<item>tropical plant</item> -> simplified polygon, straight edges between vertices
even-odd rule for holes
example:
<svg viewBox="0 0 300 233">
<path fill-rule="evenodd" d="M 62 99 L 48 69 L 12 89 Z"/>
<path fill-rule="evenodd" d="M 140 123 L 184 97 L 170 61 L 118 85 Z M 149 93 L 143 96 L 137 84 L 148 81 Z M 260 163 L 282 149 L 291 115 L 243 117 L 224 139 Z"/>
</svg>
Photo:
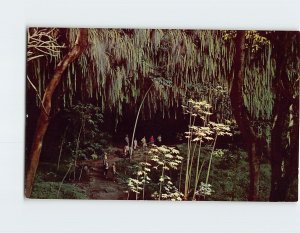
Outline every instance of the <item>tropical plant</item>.
<svg viewBox="0 0 300 233">
<path fill-rule="evenodd" d="M 68 118 L 67 122 L 68 122 L 66 133 L 62 139 L 66 141 L 64 146 L 61 150 L 60 154 L 64 152 L 71 155 L 74 160 L 74 167 L 73 171 L 75 180 L 76 175 L 77 159 L 86 159 L 90 158 L 92 154 L 96 154 L 98 158 L 103 154 L 104 150 L 107 146 L 107 142 L 104 142 L 105 138 L 104 132 L 102 132 L 101 128 L 103 121 L 103 116 L 100 108 L 95 106 L 91 104 L 86 104 L 78 103 L 70 108 L 66 109 L 62 115 Z"/>
<path fill-rule="evenodd" d="M 139 163 L 133 166 L 132 166 L 134 178 L 129 177 L 127 180 L 127 185 L 130 191 L 135 193 L 135 197 L 137 201 L 139 197 L 139 195 L 142 191 L 142 199 L 144 199 L 145 195 L 145 185 L 149 183 L 151 180 L 149 177 L 150 168 L 151 164 L 146 162 L 139 162 Z"/>
<path fill-rule="evenodd" d="M 194 176 L 195 182 L 194 181 L 193 197 L 194 200 L 197 193 L 198 185 L 200 180 L 200 176 L 206 159 L 204 158 L 200 167 L 200 162 L 201 150 L 205 141 L 207 143 L 212 142 L 211 152 L 208 164 L 207 173 L 205 184 L 207 187 L 210 173 L 211 165 L 213 156 L 215 153 L 215 149 L 218 136 L 231 135 L 229 126 L 221 123 L 217 123 L 209 121 L 209 116 L 213 114 L 209 110 L 213 107 L 205 101 L 199 101 L 189 100 L 187 105 L 182 107 L 185 113 L 189 115 L 189 131 L 185 133 L 188 140 L 187 145 L 187 152 L 186 167 L 185 182 L 184 191 L 185 199 L 188 199 L 190 192 L 193 166 L 195 158 L 197 148 L 198 146 L 198 150 L 196 164 L 196 168 Z M 196 126 L 195 124 L 197 120 L 200 120 L 203 126 Z M 181 183 L 181 174 L 180 177 L 180 181 L 179 186 Z M 182 167 L 181 169 L 180 175 L 182 172 Z"/>
<path fill-rule="evenodd" d="M 154 162 L 152 169 L 158 170 L 159 174 L 158 185 L 158 190 L 153 193 L 152 197 L 158 200 L 166 199 L 171 200 L 181 200 L 183 195 L 176 187 L 170 176 L 167 175 L 170 169 L 174 170 L 178 170 L 178 167 L 182 161 L 183 157 L 179 155 L 179 151 L 173 147 L 168 147 L 163 145 L 159 147 L 155 146 L 148 151 L 151 156 L 150 160 Z"/>
</svg>

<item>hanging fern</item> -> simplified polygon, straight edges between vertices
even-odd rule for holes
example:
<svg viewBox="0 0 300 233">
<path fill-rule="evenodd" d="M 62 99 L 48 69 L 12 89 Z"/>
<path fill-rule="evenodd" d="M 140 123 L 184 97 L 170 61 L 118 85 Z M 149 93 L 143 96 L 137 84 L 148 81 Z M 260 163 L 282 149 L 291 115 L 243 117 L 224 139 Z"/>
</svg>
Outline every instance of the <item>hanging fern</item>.
<svg viewBox="0 0 300 233">
<path fill-rule="evenodd" d="M 224 104 L 218 105 L 228 100 L 227 92 L 234 51 L 234 44 L 232 39 L 235 35 L 235 31 L 189 30 L 169 30 L 137 29 L 133 30 L 113 29 L 89 29 L 89 47 L 79 59 L 69 67 L 62 84 L 64 92 L 63 105 L 72 105 L 72 101 L 77 93 L 81 93 L 83 102 L 86 98 L 96 98 L 103 111 L 109 109 L 115 111 L 117 116 L 122 116 L 124 105 L 135 110 L 149 84 L 155 82 L 153 87 L 145 102 L 150 115 L 158 111 L 162 112 L 164 116 L 170 116 L 172 107 L 177 108 L 192 95 L 200 99 L 209 101 L 215 109 L 230 114 L 230 109 Z M 255 31 L 247 31 L 247 51 L 245 77 L 245 83 L 243 91 L 245 104 L 254 119 L 270 119 L 273 102 L 272 81 L 274 77 L 275 63 L 272 53 L 272 47 L 266 38 Z M 32 60 L 28 65 L 28 75 L 36 86 L 42 96 L 45 85 L 51 76 L 51 68 L 56 66 L 59 60 L 57 56 L 47 55 Z M 65 44 L 74 44 L 78 29 L 59 29 L 66 31 L 65 36 L 68 40 Z"/>
</svg>

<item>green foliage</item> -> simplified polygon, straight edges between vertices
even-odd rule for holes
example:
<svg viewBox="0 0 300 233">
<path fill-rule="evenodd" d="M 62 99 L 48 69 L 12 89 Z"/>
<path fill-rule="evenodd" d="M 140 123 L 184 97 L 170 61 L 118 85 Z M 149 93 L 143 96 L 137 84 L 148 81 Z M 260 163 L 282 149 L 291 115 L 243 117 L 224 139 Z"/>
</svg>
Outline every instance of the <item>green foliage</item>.
<svg viewBox="0 0 300 233">
<path fill-rule="evenodd" d="M 212 191 L 210 195 L 196 195 L 197 199 L 203 200 L 203 196 L 205 196 L 205 200 L 230 201 L 248 201 L 249 173 L 249 168 L 247 152 L 241 149 L 229 145 L 228 149 L 216 149 L 217 153 L 213 156 L 213 162 L 211 165 L 210 182 L 211 186 L 210 187 Z M 269 201 L 270 188 L 271 167 L 266 161 L 261 164 L 260 179 L 260 201 Z M 210 147 L 204 146 L 201 153 L 204 159 L 209 160 L 211 149 Z M 181 144 L 177 146 L 183 156 L 187 151 L 187 144 Z M 206 173 L 202 172 L 199 180 L 205 181 L 206 177 Z M 202 169 L 205 170 L 208 168 L 207 162 Z M 200 182 L 198 194 L 202 187 Z M 193 169 L 196 169 L 196 165 L 193 165 Z"/>
<path fill-rule="evenodd" d="M 136 110 L 136 104 L 147 87 L 150 80 L 155 81 L 155 86 L 147 98 L 145 106 L 151 118 L 152 112 L 162 111 L 165 116 L 170 116 L 170 108 L 180 106 L 181 102 L 191 98 L 203 99 L 212 104 L 214 110 L 230 115 L 230 110 L 227 92 L 230 88 L 231 72 L 233 57 L 235 51 L 234 42 L 236 31 L 191 30 L 155 30 L 138 29 L 134 30 L 114 29 L 89 29 L 89 47 L 83 55 L 69 67 L 66 76 L 62 81 L 62 89 L 67 92 L 63 97 L 63 106 L 73 105 L 73 97 L 80 91 L 83 100 L 91 98 L 96 98 L 103 111 L 109 109 L 114 111 L 117 116 L 122 116 L 122 111 L 125 106 Z M 245 79 L 243 91 L 245 105 L 253 118 L 267 120 L 271 119 L 274 96 L 272 87 L 276 66 L 273 42 L 270 38 L 276 38 L 278 32 L 248 30 L 246 34 L 246 56 Z M 29 65 L 27 75 L 42 97 L 46 84 L 51 77 L 48 71 L 60 61 L 51 53 L 33 60 Z M 288 49 L 289 53 L 294 55 L 289 57 L 289 77 L 296 77 L 298 63 L 295 55 L 298 50 L 295 36 L 289 39 L 293 42 Z M 74 44 L 79 29 L 68 29 L 66 33 L 66 44 Z M 60 31 L 56 29 L 42 29 L 53 37 L 55 42 Z M 40 51 L 35 52 L 28 48 L 32 56 L 39 56 Z M 222 95 L 216 93 L 217 86 L 225 91 Z M 173 88 L 162 88 L 161 83 L 166 83 Z M 298 85 L 292 85 L 292 90 L 299 90 Z M 31 32 L 39 32 L 34 27 Z M 39 105 L 38 96 L 36 103 Z"/>
<path fill-rule="evenodd" d="M 39 199 L 86 199 L 88 198 L 85 192 L 81 189 L 73 184 L 62 184 L 58 198 L 57 196 L 57 192 L 59 188 L 60 182 L 45 182 L 41 181 L 41 182 L 36 181 L 33 187 L 32 198 Z"/>
<path fill-rule="evenodd" d="M 128 187 L 129 191 L 135 194 L 135 199 L 145 199 L 168 200 L 176 201 L 177 200 L 182 200 L 183 194 L 179 192 L 175 185 L 176 181 L 176 177 L 171 175 L 178 170 L 178 166 L 181 162 L 182 158 L 179 154 L 179 151 L 173 147 L 162 146 L 158 147 L 154 145 L 148 152 L 145 152 L 145 161 L 139 162 L 125 162 L 127 161 L 118 162 L 117 167 L 125 173 L 120 174 L 121 179 L 126 182 Z"/>
<path fill-rule="evenodd" d="M 66 135 L 66 141 L 65 146 L 63 152 L 67 154 L 71 154 L 75 158 L 86 159 L 90 159 L 92 154 L 96 154 L 100 157 L 108 146 L 111 138 L 109 134 L 101 131 L 101 127 L 103 122 L 103 116 L 100 108 L 90 104 L 82 104 L 80 103 L 70 108 L 65 110 L 65 114 L 69 120 L 68 121 L 68 129 Z"/>
<path fill-rule="evenodd" d="M 170 115 L 169 107 L 180 106 L 181 99 L 188 95 L 189 88 L 193 87 L 194 93 L 199 93 L 203 86 L 226 86 L 227 81 L 221 77 L 226 77 L 229 72 L 231 64 L 230 54 L 231 50 L 227 49 L 219 31 L 180 30 L 133 30 L 129 33 L 122 29 L 89 29 L 89 40 L 90 46 L 82 56 L 70 66 L 63 81 L 63 90 L 69 90 L 63 99 L 64 106 L 72 105 L 73 98 L 78 91 L 88 98 L 97 98 L 102 109 L 113 109 L 120 116 L 125 103 L 134 109 L 137 101 L 144 92 L 145 85 L 151 80 L 155 82 L 155 86 L 147 98 L 146 105 L 150 114 L 158 110 Z M 35 72 L 27 74 L 43 95 L 44 85 L 50 77 L 46 69 L 50 62 L 54 68 L 58 61 L 49 61 L 41 63 L 37 60 L 30 64 Z M 68 44 L 73 44 L 77 35 L 78 29 L 71 29 L 67 31 Z M 209 95 L 201 96 L 211 102 L 214 102 L 214 93 L 208 88 Z M 162 89 L 161 84 L 173 87 L 170 89 Z"/>
<path fill-rule="evenodd" d="M 210 197 L 207 197 L 207 200 L 235 200 L 246 201 L 248 197 L 248 193 L 247 193 L 249 182 L 249 176 L 247 158 L 247 154 L 243 151 L 240 150 L 236 151 L 224 151 L 224 154 L 222 158 L 216 157 L 212 166 L 211 180 L 213 187 L 215 191 Z M 222 177 L 222 179 L 219 178 Z"/>
<path fill-rule="evenodd" d="M 60 171 L 56 172 L 56 168 L 55 164 L 47 163 L 41 163 L 39 166 L 33 187 L 32 198 L 41 199 L 88 199 L 86 192 L 74 184 L 70 183 L 63 183 L 60 190 L 58 197 L 57 193 L 63 177 L 67 168 L 66 166 L 61 166 Z"/>
<path fill-rule="evenodd" d="M 57 165 L 56 163 L 48 162 L 40 162 L 37 171 L 37 180 L 40 182 L 60 182 L 63 178 L 67 172 L 69 168 L 69 163 L 65 162 L 61 163 L 58 170 L 57 169 Z"/>
</svg>

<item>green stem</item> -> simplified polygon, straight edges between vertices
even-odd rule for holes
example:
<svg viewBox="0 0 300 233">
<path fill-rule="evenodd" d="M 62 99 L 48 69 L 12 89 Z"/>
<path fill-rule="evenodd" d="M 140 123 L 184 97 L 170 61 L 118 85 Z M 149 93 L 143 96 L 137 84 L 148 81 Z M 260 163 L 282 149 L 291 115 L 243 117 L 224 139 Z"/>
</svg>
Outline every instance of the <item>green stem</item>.
<svg viewBox="0 0 300 233">
<path fill-rule="evenodd" d="M 208 184 L 209 174 L 210 176 L 210 171 L 212 160 L 212 158 L 215 147 L 217 139 L 217 135 L 218 137 L 217 133 L 214 141 L 213 146 L 210 157 L 208 169 L 206 179 L 206 185 Z"/>
<path fill-rule="evenodd" d="M 162 176 L 163 181 L 160 181 L 159 197 L 159 200 L 161 200 L 161 194 L 162 188 L 162 184 L 164 180 L 164 176 L 165 166 L 165 159 L 164 157 L 164 161 L 162 169 L 162 173 L 161 178 Z"/>
<path fill-rule="evenodd" d="M 60 147 L 60 149 L 57 165 L 57 172 L 59 170 L 60 162 L 61 158 L 62 150 L 65 140 L 66 133 L 68 128 L 68 126 L 67 126 L 64 132 L 62 140 Z"/>
<path fill-rule="evenodd" d="M 59 193 L 62 185 L 68 174 L 71 169 L 72 165 L 73 164 L 70 164 L 68 169 L 60 184 L 57 194 L 57 199 L 59 197 Z"/>
<path fill-rule="evenodd" d="M 138 182 L 139 182 L 138 178 L 138 174 L 137 175 L 137 176 L 136 180 L 137 178 L 136 191 L 136 200 L 138 200 L 138 189 L 139 191 L 138 186 L 139 188 Z M 138 168 L 138 170 L 139 170 L 139 169 Z"/>
<path fill-rule="evenodd" d="M 75 180 L 76 176 L 76 169 L 77 163 L 78 153 L 80 138 L 82 130 L 84 127 L 85 121 L 84 119 L 80 128 L 77 140 L 75 155 L 74 170 L 74 175 L 73 179 Z"/>
<path fill-rule="evenodd" d="M 183 160 L 181 163 L 180 173 L 179 180 L 179 186 L 178 189 L 180 193 L 181 190 L 181 182 L 182 176 L 183 164 Z"/>
<path fill-rule="evenodd" d="M 197 146 L 198 142 L 196 142 L 193 150 L 191 161 L 189 172 L 189 187 L 190 185 L 191 180 L 192 176 L 191 178 L 192 173 L 191 175 L 192 171 L 193 163 L 195 155 L 195 153 Z"/>
<path fill-rule="evenodd" d="M 197 166 L 195 174 L 195 180 L 193 196 L 193 201 L 195 198 L 195 196 L 199 181 L 200 177 L 203 167 L 203 166 L 205 162 L 205 161 L 204 159 L 200 167 L 200 169 L 199 171 L 200 160 L 202 145 L 202 136 L 200 139 L 198 154 L 197 162 Z M 204 126 L 205 128 L 208 120 L 207 117 L 209 116 L 206 116 L 204 122 Z"/>
<path fill-rule="evenodd" d="M 145 190 L 146 176 L 146 171 L 144 167 L 144 179 L 143 183 L 144 181 L 143 186 L 143 200 L 145 200 Z M 146 166 L 147 162 L 147 153 L 146 155 L 146 160 L 145 158 L 146 163 L 145 161 L 145 168 L 147 165 Z"/>
<path fill-rule="evenodd" d="M 201 149 L 202 143 L 202 136 L 200 139 L 198 154 L 197 161 L 197 165 L 195 175 L 195 182 L 194 187 L 193 198 L 194 200 L 196 190 L 197 188 L 198 183 L 199 179 L 198 175 L 200 162 Z"/>
<path fill-rule="evenodd" d="M 188 193 L 188 181 L 187 183 L 188 177 L 189 164 L 190 156 L 190 142 L 192 137 L 191 132 L 191 127 L 190 129 L 191 125 L 192 113 L 190 113 L 189 124 L 188 145 L 187 158 L 186 171 L 185 184 L 184 195 L 185 199 L 187 199 Z"/>
</svg>

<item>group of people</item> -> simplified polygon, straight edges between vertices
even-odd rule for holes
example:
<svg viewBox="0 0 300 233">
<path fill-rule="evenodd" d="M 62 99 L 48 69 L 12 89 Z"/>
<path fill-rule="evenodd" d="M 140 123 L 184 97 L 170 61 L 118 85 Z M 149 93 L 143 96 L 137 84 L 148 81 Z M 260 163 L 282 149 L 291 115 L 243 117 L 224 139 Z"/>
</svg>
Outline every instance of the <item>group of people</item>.
<svg viewBox="0 0 300 233">
<path fill-rule="evenodd" d="M 149 139 L 149 145 L 151 146 L 155 144 L 158 146 L 160 146 L 162 143 L 162 136 L 160 135 L 157 136 L 156 141 L 155 140 L 153 135 L 151 135 Z M 147 147 L 147 143 L 145 135 L 141 140 L 143 148 Z"/>
<path fill-rule="evenodd" d="M 130 146 L 130 142 L 128 134 L 126 134 L 125 139 L 125 144 L 123 152 L 124 158 L 130 157 L 130 154 L 139 147 L 137 139 L 135 138 L 133 142 L 133 147 Z M 149 137 L 149 142 L 147 145 L 147 141 L 145 136 L 140 140 L 141 142 L 141 146 L 144 151 L 148 144 L 151 146 L 152 146 L 156 143 L 156 145 L 160 146 L 162 143 L 162 136 L 160 135 L 157 136 L 156 142 L 153 135 L 151 135 L 150 139 Z"/>
<path fill-rule="evenodd" d="M 115 179 L 117 173 L 116 168 L 116 164 L 114 161 L 111 166 L 111 168 L 108 161 L 108 156 L 106 152 L 105 151 L 103 158 L 103 170 L 104 170 L 103 174 L 106 179 L 108 178 L 108 173 L 110 168 L 112 169 L 113 179 Z M 125 137 L 125 144 L 123 153 L 124 158 L 130 157 L 131 151 L 131 150 L 135 150 L 139 147 L 137 139 L 135 138 L 133 142 L 133 149 L 130 145 L 130 142 L 128 134 Z M 141 138 L 141 147 L 144 151 L 148 145 L 152 146 L 155 144 L 159 146 L 162 144 L 162 136 L 160 135 L 157 136 L 156 141 L 155 140 L 153 135 L 149 138 L 149 142 L 147 143 L 146 137 Z"/>
<path fill-rule="evenodd" d="M 107 154 L 105 151 L 103 158 L 103 164 L 104 172 L 104 176 L 107 180 L 108 176 L 108 172 L 110 167 L 109 166 Z M 112 169 L 113 178 L 114 180 L 117 172 L 116 171 L 116 164 L 117 163 L 113 162 L 111 167 Z"/>
</svg>

